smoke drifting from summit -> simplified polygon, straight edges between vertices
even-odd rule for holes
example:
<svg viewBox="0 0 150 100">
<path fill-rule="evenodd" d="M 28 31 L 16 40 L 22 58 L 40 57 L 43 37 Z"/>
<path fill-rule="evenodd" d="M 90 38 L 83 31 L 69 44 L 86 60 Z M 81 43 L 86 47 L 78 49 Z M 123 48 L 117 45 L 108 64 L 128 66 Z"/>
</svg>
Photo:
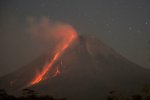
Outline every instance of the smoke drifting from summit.
<svg viewBox="0 0 150 100">
<path fill-rule="evenodd" d="M 40 42 L 45 43 L 49 45 L 54 45 L 61 41 L 62 41 L 62 39 L 72 33 L 69 32 L 73 32 L 76 33 L 76 30 L 69 24 L 62 22 L 50 20 L 48 17 L 35 18 L 33 17 L 28 17 L 27 19 L 28 25 L 27 30 L 30 34 L 32 39 L 34 39 Z"/>
</svg>

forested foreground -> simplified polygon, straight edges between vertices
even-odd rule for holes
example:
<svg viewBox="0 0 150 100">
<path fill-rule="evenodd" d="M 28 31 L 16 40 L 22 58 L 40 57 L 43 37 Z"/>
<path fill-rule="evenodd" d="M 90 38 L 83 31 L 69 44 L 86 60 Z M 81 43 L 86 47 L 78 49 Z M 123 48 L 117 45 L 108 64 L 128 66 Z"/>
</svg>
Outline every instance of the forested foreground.
<svg viewBox="0 0 150 100">
<path fill-rule="evenodd" d="M 0 100 L 67 100 L 64 98 L 54 98 L 53 96 L 45 95 L 41 95 L 36 92 L 36 91 L 28 89 L 23 89 L 22 91 L 22 95 L 19 97 L 18 97 L 11 95 L 7 94 L 7 93 L 4 89 L 0 89 Z"/>
<path fill-rule="evenodd" d="M 0 100 L 68 100 L 65 98 L 59 98 L 47 95 L 41 95 L 36 92 L 36 91 L 28 89 L 23 89 L 22 91 L 22 95 L 20 97 L 16 97 L 12 95 L 7 94 L 7 93 L 4 89 L 0 89 Z M 108 95 L 106 96 L 106 100 L 150 100 L 150 85 L 146 85 L 136 94 L 132 94 L 128 96 L 126 96 L 122 94 L 117 91 L 111 90 L 113 91 L 108 92 Z"/>
</svg>

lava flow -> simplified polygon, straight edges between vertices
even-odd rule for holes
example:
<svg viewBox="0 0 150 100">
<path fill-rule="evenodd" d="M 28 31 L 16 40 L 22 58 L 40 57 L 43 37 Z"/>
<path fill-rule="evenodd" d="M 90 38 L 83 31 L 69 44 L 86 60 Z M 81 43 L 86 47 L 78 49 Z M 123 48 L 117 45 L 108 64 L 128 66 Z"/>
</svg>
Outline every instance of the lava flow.
<svg viewBox="0 0 150 100">
<path fill-rule="evenodd" d="M 70 31 L 69 35 L 66 37 L 66 35 L 63 41 L 64 42 L 59 43 L 57 48 L 56 51 L 56 52 L 53 57 L 51 61 L 49 61 L 49 63 L 45 65 L 43 69 L 39 74 L 38 72 L 38 76 L 37 74 L 36 77 L 29 83 L 29 87 L 30 86 L 34 85 L 40 82 L 44 79 L 46 75 L 51 69 L 53 65 L 60 57 L 65 50 L 66 50 L 76 37 L 76 32 L 74 31 Z M 60 73 L 59 69 L 57 68 L 55 75 L 55 77 L 57 72 L 57 74 Z"/>
</svg>

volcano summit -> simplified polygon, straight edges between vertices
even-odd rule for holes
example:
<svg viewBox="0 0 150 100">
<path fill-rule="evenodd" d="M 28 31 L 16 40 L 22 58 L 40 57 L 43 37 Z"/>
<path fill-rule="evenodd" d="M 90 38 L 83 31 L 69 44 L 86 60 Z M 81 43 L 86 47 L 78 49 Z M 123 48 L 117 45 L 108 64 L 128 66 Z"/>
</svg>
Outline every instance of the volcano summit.
<svg viewBox="0 0 150 100">
<path fill-rule="evenodd" d="M 4 88 L 11 93 L 17 94 L 17 92 L 24 88 L 30 88 L 35 90 L 42 94 L 48 94 L 53 95 L 59 97 L 65 97 L 69 100 L 99 100 L 105 98 L 109 91 L 114 90 L 120 91 L 125 94 L 132 93 L 136 93 L 137 90 L 144 85 L 150 83 L 150 70 L 146 69 L 135 64 L 131 62 L 100 41 L 92 37 L 88 36 L 78 36 L 65 50 L 52 65 L 51 69 L 43 76 L 45 76 L 42 81 L 34 82 L 37 84 L 27 85 L 43 70 L 43 66 L 47 65 L 47 62 L 51 61 L 55 56 L 55 51 L 50 52 L 49 54 L 45 54 L 36 59 L 32 62 L 18 70 L 5 76 L 0 79 L 0 88 Z"/>
</svg>

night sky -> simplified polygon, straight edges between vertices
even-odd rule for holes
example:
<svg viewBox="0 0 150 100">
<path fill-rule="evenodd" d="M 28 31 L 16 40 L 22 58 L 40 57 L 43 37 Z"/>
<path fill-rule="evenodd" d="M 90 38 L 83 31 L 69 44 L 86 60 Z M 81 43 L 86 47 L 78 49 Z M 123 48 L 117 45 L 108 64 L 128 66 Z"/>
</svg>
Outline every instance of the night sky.
<svg viewBox="0 0 150 100">
<path fill-rule="evenodd" d="M 4 75 L 17 69 L 24 65 L 25 65 L 32 61 L 36 58 L 42 54 L 47 50 L 47 46 L 40 42 L 31 38 L 30 34 L 27 33 L 26 27 L 28 27 L 27 23 L 27 19 L 30 17 L 38 18 L 43 17 L 47 17 L 51 20 L 56 21 L 65 22 L 70 24 L 77 30 L 78 34 L 88 34 L 96 37 L 108 45 L 113 48 L 119 53 L 133 62 L 147 68 L 150 68 L 150 25 L 150 0 L 0 0 L 0 76 Z"/>
</svg>

